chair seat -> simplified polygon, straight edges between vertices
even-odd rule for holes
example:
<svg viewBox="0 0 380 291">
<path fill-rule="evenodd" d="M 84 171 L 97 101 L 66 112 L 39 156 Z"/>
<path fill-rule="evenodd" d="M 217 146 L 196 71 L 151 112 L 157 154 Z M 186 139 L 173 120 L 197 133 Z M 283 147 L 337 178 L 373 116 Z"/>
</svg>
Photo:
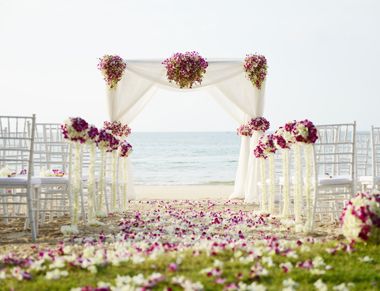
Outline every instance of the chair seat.
<svg viewBox="0 0 380 291">
<path fill-rule="evenodd" d="M 64 184 L 68 184 L 68 179 L 65 177 L 32 177 L 31 180 L 31 185 L 36 186 L 45 185 Z M 0 186 L 26 186 L 28 182 L 28 180 L 26 176 L 17 176 L 13 177 L 1 177 L 0 180 Z"/>
<path fill-rule="evenodd" d="M 37 177 L 37 179 L 40 179 L 40 184 L 45 185 L 65 184 L 68 184 L 69 181 L 67 177 Z"/>
<path fill-rule="evenodd" d="M 352 182 L 352 178 L 349 176 L 334 176 L 330 177 L 326 176 L 327 177 L 321 177 L 318 179 L 319 185 L 323 185 L 321 186 L 328 185 L 344 185 L 351 184 Z"/>
</svg>

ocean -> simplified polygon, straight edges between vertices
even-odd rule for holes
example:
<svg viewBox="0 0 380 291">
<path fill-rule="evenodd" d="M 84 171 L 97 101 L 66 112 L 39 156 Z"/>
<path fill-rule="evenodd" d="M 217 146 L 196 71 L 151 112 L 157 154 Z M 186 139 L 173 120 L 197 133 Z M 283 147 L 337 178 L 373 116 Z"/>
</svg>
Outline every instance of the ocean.
<svg viewBox="0 0 380 291">
<path fill-rule="evenodd" d="M 131 135 L 129 141 L 133 147 L 133 151 L 131 158 L 133 165 L 134 176 L 136 184 L 152 185 L 189 185 L 212 184 L 232 184 L 235 177 L 240 146 L 240 137 L 234 132 L 136 132 Z"/>
</svg>

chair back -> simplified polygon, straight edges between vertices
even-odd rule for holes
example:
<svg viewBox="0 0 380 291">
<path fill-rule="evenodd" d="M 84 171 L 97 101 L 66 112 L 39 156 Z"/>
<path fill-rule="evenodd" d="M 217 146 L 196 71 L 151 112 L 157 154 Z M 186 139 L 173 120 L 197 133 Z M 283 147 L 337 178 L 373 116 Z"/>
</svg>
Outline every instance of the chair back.
<svg viewBox="0 0 380 291">
<path fill-rule="evenodd" d="M 356 159 L 355 155 L 356 151 L 355 143 L 356 139 L 356 122 L 353 123 L 321 125 L 317 126 L 318 134 L 319 137 L 315 145 L 315 164 L 317 176 L 349 176 L 354 182 L 355 176 L 355 167 Z"/>
<path fill-rule="evenodd" d="M 372 176 L 375 177 L 379 177 L 380 175 L 380 127 L 371 126 L 371 133 L 372 153 L 372 166 L 373 164 L 372 171 Z"/>
<path fill-rule="evenodd" d="M 34 153 L 35 151 L 34 166 L 35 174 L 38 175 L 43 171 L 46 170 L 58 169 L 66 173 L 67 173 L 68 163 L 68 144 L 63 138 L 61 131 L 61 125 L 53 123 L 37 123 L 35 133 L 35 142 Z"/>
<path fill-rule="evenodd" d="M 36 118 L 34 114 L 32 117 L 22 116 L 0 116 L 0 168 L 7 167 L 17 174 L 26 169 L 29 179 L 33 171 L 33 156 L 34 134 L 34 130 L 36 122 Z"/>
</svg>

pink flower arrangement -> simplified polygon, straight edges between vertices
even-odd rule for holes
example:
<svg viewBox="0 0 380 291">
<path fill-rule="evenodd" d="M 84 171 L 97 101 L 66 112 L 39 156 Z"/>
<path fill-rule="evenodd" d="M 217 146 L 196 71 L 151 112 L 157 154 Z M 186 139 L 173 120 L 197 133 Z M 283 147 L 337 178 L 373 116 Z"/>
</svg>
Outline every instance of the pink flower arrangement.
<svg viewBox="0 0 380 291">
<path fill-rule="evenodd" d="M 95 143 L 99 142 L 98 141 L 99 132 L 98 128 L 92 125 L 91 125 L 88 130 L 87 135 L 88 133 L 88 142 Z"/>
<path fill-rule="evenodd" d="M 203 76 L 205 73 L 208 66 L 208 62 L 204 58 L 199 55 L 199 53 L 194 51 L 195 52 L 176 53 L 171 57 L 164 60 L 162 64 L 164 64 L 167 70 L 167 77 L 170 82 L 174 81 L 180 88 L 191 88 L 196 83 L 201 84 Z"/>
<path fill-rule="evenodd" d="M 110 131 L 103 129 L 102 128 L 99 132 L 97 143 L 99 149 L 104 150 L 108 152 L 111 152 L 118 149 L 119 145 L 119 141 Z"/>
<path fill-rule="evenodd" d="M 262 117 L 258 117 L 251 119 L 248 123 L 248 124 L 254 132 L 255 131 L 260 131 L 264 132 L 268 130 L 270 126 L 270 123 L 266 118 Z"/>
<path fill-rule="evenodd" d="M 305 120 L 299 121 L 292 127 L 292 131 L 296 141 L 299 142 L 310 144 L 314 144 L 317 140 L 318 138 L 317 129 L 312 122 L 306 119 Z"/>
<path fill-rule="evenodd" d="M 132 145 L 127 142 L 128 141 L 124 141 L 120 143 L 119 148 L 119 156 L 122 157 L 127 157 L 131 154 L 132 150 Z"/>
<path fill-rule="evenodd" d="M 252 135 L 252 131 L 250 126 L 246 124 L 241 125 L 238 129 L 237 127 L 237 134 L 241 136 L 247 136 L 251 137 Z"/>
<path fill-rule="evenodd" d="M 261 89 L 263 83 L 266 77 L 267 73 L 267 61 L 264 55 L 247 55 L 245 59 L 244 68 L 246 73 L 248 77 L 251 81 L 253 85 L 257 87 L 259 89 Z"/>
<path fill-rule="evenodd" d="M 87 122 L 83 119 L 79 117 L 75 117 L 77 118 L 69 118 L 65 123 L 61 125 L 61 130 L 63 135 L 65 139 L 75 142 L 85 143 L 86 142 L 88 137 L 87 133 L 89 126 Z"/>
<path fill-rule="evenodd" d="M 358 193 L 354 198 L 350 200 L 345 208 L 344 208 L 340 218 L 343 233 L 346 238 L 352 241 L 360 241 L 380 243 L 380 194 Z"/>
<path fill-rule="evenodd" d="M 254 131 L 260 131 L 264 132 L 268 130 L 270 126 L 269 122 L 266 118 L 262 117 L 255 117 L 257 118 L 253 118 L 246 124 L 241 125 L 237 130 L 237 134 L 241 136 L 247 136 L 251 137 L 253 135 Z"/>
<path fill-rule="evenodd" d="M 268 134 L 270 135 L 265 135 L 260 138 L 258 144 L 254 150 L 254 154 L 256 158 L 262 158 L 266 159 L 270 154 L 274 154 L 277 150 L 276 146 L 275 145 L 274 135 L 272 134 Z"/>
<path fill-rule="evenodd" d="M 99 59 L 100 61 L 98 65 L 98 69 L 101 70 L 104 76 L 104 79 L 107 83 L 110 88 L 114 88 L 121 79 L 124 71 L 126 67 L 126 63 L 120 56 L 114 55 L 104 55 L 103 57 Z"/>
<path fill-rule="evenodd" d="M 110 122 L 108 121 L 104 121 L 104 125 L 103 128 L 112 132 L 113 135 L 119 138 L 125 138 L 129 136 L 131 132 L 131 128 L 126 124 L 122 124 L 121 122 L 117 121 Z"/>
</svg>

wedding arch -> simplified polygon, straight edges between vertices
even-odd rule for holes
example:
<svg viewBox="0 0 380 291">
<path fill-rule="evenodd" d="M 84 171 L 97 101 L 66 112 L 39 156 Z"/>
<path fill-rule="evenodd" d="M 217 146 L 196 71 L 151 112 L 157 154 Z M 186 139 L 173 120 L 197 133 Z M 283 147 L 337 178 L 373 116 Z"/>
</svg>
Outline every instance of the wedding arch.
<svg viewBox="0 0 380 291">
<path fill-rule="evenodd" d="M 264 104 L 265 82 L 260 86 L 254 86 L 247 76 L 243 60 L 223 59 L 207 60 L 208 66 L 201 82 L 192 86 L 192 88 L 181 88 L 174 83 L 168 81 L 166 69 L 161 60 L 125 60 L 122 77 L 117 81 L 117 85 L 113 84 L 107 88 L 107 95 L 109 116 L 112 121 L 119 121 L 130 124 L 149 101 L 159 87 L 166 89 L 179 91 L 188 90 L 207 90 L 210 94 L 238 124 L 244 124 L 253 118 L 263 116 Z M 252 153 L 257 143 L 259 132 L 254 132 L 252 136 L 241 136 L 241 145 L 233 193 L 230 195 L 230 199 L 236 198 L 243 199 L 248 203 L 256 202 L 258 198 L 257 191 L 257 160 Z M 128 198 L 134 199 L 135 195 L 131 162 L 128 160 Z"/>
</svg>

